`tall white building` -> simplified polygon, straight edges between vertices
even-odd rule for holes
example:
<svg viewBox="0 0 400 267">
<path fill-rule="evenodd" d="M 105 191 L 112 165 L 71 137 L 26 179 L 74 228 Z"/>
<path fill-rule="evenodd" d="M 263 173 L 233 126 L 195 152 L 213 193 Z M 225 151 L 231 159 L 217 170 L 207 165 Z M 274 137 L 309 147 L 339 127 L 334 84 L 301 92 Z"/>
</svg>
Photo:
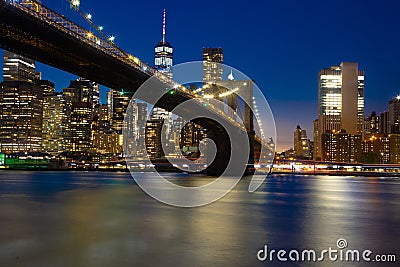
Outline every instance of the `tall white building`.
<svg viewBox="0 0 400 267">
<path fill-rule="evenodd" d="M 154 47 L 155 57 L 154 55 L 154 60 L 155 68 L 160 72 L 166 75 L 171 78 L 172 78 L 172 68 L 171 70 L 173 63 L 173 48 L 170 43 L 166 41 L 166 12 L 165 8 L 163 13 L 162 30 L 162 40 Z"/>
<path fill-rule="evenodd" d="M 173 52 L 173 48 L 170 43 L 166 41 L 166 12 L 165 8 L 163 12 L 162 29 L 162 40 L 155 46 L 154 51 L 154 63 L 156 68 L 158 72 L 162 73 L 172 79 Z M 150 125 L 154 125 L 163 123 L 166 127 L 165 136 L 164 136 L 168 141 L 171 133 L 172 123 L 172 113 L 158 107 L 154 107 L 151 114 L 150 119 Z M 161 131 L 156 131 L 155 134 L 161 133 Z M 162 147 L 159 143 L 157 147 Z M 158 138 L 153 139 L 160 141 Z M 160 124 L 158 127 L 162 127 Z"/>
</svg>

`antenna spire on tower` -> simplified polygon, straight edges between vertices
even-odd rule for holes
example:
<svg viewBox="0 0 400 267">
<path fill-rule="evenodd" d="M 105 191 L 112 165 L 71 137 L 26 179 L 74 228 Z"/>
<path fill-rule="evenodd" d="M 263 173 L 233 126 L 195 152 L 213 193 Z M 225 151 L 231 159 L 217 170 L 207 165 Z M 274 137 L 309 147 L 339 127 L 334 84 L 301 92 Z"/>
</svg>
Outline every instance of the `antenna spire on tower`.
<svg viewBox="0 0 400 267">
<path fill-rule="evenodd" d="M 162 33 L 162 41 L 165 42 L 166 28 L 166 9 L 164 8 L 163 14 L 163 18 Z"/>
</svg>

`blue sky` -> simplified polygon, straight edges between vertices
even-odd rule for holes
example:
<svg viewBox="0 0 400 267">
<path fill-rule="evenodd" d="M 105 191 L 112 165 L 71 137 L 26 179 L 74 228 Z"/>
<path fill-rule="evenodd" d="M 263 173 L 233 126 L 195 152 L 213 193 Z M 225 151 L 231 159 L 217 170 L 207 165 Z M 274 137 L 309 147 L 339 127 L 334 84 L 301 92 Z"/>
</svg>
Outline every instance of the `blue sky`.
<svg viewBox="0 0 400 267">
<path fill-rule="evenodd" d="M 150 64 L 153 64 L 153 47 L 161 38 L 161 19 L 163 7 L 167 9 L 167 39 L 174 47 L 174 64 L 201 59 L 203 47 L 214 46 L 223 47 L 225 63 L 240 70 L 253 79 L 266 95 L 276 119 L 278 138 L 278 150 L 292 146 L 293 131 L 298 123 L 307 130 L 308 136 L 312 138 L 312 122 L 317 116 L 317 93 L 318 71 L 323 68 L 338 64 L 342 61 L 356 61 L 366 73 L 366 113 L 373 111 L 381 112 L 387 109 L 387 101 L 400 92 L 400 70 L 398 62 L 400 58 L 400 1 L 393 0 L 373 1 L 369 0 L 305 1 L 288 0 L 272 1 L 268 0 L 228 1 L 223 0 L 183 1 L 125 1 L 81 0 L 81 9 L 92 14 L 94 23 L 104 26 L 105 32 L 116 36 L 116 42 L 119 46 Z M 66 87 L 75 76 L 38 64 L 38 70 L 43 72 L 44 78 L 54 81 L 58 90 Z M 76 17 L 69 8 L 66 0 L 41 0 L 45 4 L 75 21 Z"/>
</svg>

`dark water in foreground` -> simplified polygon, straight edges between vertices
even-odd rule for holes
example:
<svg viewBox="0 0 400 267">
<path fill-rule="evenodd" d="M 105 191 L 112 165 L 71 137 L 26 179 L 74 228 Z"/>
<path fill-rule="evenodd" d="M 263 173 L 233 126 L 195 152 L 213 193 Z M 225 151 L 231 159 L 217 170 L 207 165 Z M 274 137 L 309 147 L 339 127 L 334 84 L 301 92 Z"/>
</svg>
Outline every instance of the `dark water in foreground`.
<svg viewBox="0 0 400 267">
<path fill-rule="evenodd" d="M 22 172 L 1 171 L 0 176 L 0 266 L 259 266 L 370 266 L 399 266 L 400 258 L 400 178 L 375 178 L 319 176 L 296 176 L 286 175 L 269 177 L 261 189 L 251 195 L 246 191 L 250 180 L 244 180 L 229 194 L 218 202 L 204 207 L 188 209 L 168 206 L 155 201 L 140 190 L 127 173 L 63 172 Z M 346 238 L 349 248 L 361 250 L 370 249 L 376 254 L 398 254 L 396 263 L 330 262 L 326 260 L 321 263 L 279 263 L 276 258 L 271 262 L 258 262 L 256 254 L 265 244 L 271 249 L 314 249 L 318 251 L 331 247 L 337 250 L 336 241 L 340 238 Z M 192 180 L 209 179 L 201 176 L 189 177 L 181 175 L 167 174 L 172 179 L 187 179 Z"/>
</svg>

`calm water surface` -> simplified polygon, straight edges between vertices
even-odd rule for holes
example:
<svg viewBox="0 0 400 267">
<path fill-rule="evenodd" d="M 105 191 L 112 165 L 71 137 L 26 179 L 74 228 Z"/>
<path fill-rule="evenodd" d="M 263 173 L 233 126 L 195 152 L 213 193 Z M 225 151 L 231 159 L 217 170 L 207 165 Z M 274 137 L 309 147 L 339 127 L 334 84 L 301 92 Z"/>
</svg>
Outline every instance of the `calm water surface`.
<svg viewBox="0 0 400 267">
<path fill-rule="evenodd" d="M 48 172 L 0 171 L 0 266 L 287 266 L 399 266 L 400 250 L 400 178 L 312 176 L 295 176 L 289 175 L 271 176 L 256 193 L 250 194 L 246 191 L 250 180 L 242 180 L 232 192 L 218 202 L 204 207 L 188 209 L 168 206 L 154 200 L 141 191 L 131 178 L 129 173 L 79 172 Z M 258 262 L 256 254 L 265 244 L 271 249 L 310 249 L 321 250 L 335 247 L 338 238 L 346 238 L 350 249 L 369 249 L 378 254 L 397 254 L 397 264 L 351 263 L 340 262 L 306 263 L 279 263 L 276 259 L 272 262 Z M 187 180 L 189 184 L 204 183 L 208 178 L 201 176 L 187 176 L 180 174 L 167 174 L 170 180 Z"/>
</svg>

